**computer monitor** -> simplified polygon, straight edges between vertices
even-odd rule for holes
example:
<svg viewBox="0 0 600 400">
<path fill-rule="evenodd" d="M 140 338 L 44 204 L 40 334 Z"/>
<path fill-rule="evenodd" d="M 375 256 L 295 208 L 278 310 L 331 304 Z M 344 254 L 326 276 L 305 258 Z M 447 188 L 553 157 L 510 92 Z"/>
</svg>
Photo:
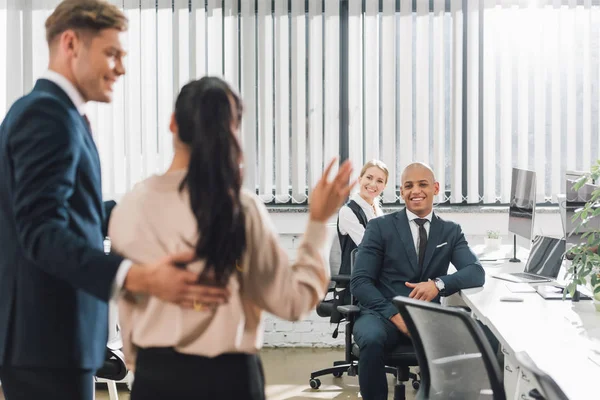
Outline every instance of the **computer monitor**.
<svg viewBox="0 0 600 400">
<path fill-rule="evenodd" d="M 536 199 L 536 175 L 535 171 L 526 170 L 513 167 L 512 174 L 511 193 L 509 211 L 509 231 L 517 235 L 531 240 L 533 237 L 533 232 L 535 211 Z"/>
<path fill-rule="evenodd" d="M 555 238 L 543 236 L 537 236 L 534 240 L 532 246 L 525 268 L 524 272 L 538 275 L 552 279 L 557 279 L 562 263 L 566 244 L 564 239 Z"/>
</svg>

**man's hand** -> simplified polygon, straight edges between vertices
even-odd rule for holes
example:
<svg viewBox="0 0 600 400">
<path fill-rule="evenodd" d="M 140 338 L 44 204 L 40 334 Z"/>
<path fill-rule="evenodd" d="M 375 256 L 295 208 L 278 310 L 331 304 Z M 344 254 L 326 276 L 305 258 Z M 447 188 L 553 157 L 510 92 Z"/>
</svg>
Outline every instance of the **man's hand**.
<svg viewBox="0 0 600 400">
<path fill-rule="evenodd" d="M 408 282 L 405 283 L 406 286 L 413 289 L 409 295 L 409 297 L 419 300 L 430 301 L 434 299 L 439 293 L 439 291 L 435 284 L 433 280 L 428 281 L 415 284 Z"/>
<path fill-rule="evenodd" d="M 134 264 L 129 271 L 124 282 L 125 289 L 134 293 L 146 293 L 164 301 L 177 304 L 183 308 L 193 308 L 195 304 L 207 307 L 215 307 L 228 301 L 230 294 L 229 289 L 197 284 L 199 273 L 176 267 L 175 263 L 187 263 L 194 259 L 193 251 L 166 257 L 155 264 L 147 265 Z"/>
<path fill-rule="evenodd" d="M 390 319 L 391 322 L 394 323 L 399 330 L 407 336 L 410 337 L 410 334 L 404 321 L 400 314 L 394 314 Z"/>
</svg>

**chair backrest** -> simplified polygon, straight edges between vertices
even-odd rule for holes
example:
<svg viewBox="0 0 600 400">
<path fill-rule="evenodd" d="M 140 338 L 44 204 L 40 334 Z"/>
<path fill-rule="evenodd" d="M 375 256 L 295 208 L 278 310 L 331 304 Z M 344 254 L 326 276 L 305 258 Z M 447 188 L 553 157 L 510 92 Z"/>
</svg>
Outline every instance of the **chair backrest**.
<svg viewBox="0 0 600 400">
<path fill-rule="evenodd" d="M 352 299 L 350 293 L 349 287 L 338 287 L 336 283 L 332 281 L 329 286 L 328 293 L 325 298 L 317 305 L 316 310 L 317 314 L 321 317 L 330 318 L 330 323 L 338 323 L 342 320 L 342 316 L 337 310 L 337 306 L 352 304 Z M 354 249 L 351 253 L 351 266 L 353 266 L 357 249 Z M 337 248 L 339 251 L 339 243 L 336 237 L 333 243 L 334 243 L 330 251 L 332 253 L 336 251 L 335 242 L 338 242 Z M 335 275 L 333 269 L 330 274 Z"/>
<path fill-rule="evenodd" d="M 535 398 L 546 400 L 568 400 L 567 396 L 553 379 L 543 371 L 538 368 L 537 366 L 526 352 L 520 352 L 515 354 L 516 360 L 520 367 L 522 376 L 520 377 L 523 379 L 530 382 L 531 386 L 536 387 L 537 389 Z M 528 392 L 526 395 L 531 396 Z"/>
<path fill-rule="evenodd" d="M 396 296 L 392 302 L 397 306 L 410 332 L 421 370 L 421 389 L 423 397 L 429 399 L 455 399 L 468 400 L 483 399 L 506 400 L 501 370 L 493 351 L 482 330 L 467 312 L 459 308 L 446 307 L 433 303 L 411 299 L 403 296 Z"/>
<path fill-rule="evenodd" d="M 329 266 L 331 276 L 339 274 L 340 267 L 341 263 L 341 249 L 337 233 L 337 224 L 327 224 L 327 236 L 324 256 L 326 262 Z"/>
<path fill-rule="evenodd" d="M 356 248 L 352 250 L 350 258 L 351 264 L 351 271 L 350 271 L 352 274 L 352 270 L 353 272 L 356 256 L 357 256 L 358 248 Z"/>
</svg>

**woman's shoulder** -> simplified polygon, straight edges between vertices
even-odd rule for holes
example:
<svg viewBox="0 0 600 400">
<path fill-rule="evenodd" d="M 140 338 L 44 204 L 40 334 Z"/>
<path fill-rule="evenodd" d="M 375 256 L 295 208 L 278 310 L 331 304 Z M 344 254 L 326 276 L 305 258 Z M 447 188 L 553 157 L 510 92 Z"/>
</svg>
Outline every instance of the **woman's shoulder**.
<svg viewBox="0 0 600 400">
<path fill-rule="evenodd" d="M 243 206 L 246 207 L 258 204 L 259 198 L 256 194 L 245 188 L 240 189 L 240 198 Z"/>
<path fill-rule="evenodd" d="M 268 212 L 265 205 L 256 194 L 246 189 L 242 189 L 240 193 L 240 198 L 243 209 L 246 214 L 247 218 L 255 216 L 260 217 L 261 214 L 268 214 Z"/>
<path fill-rule="evenodd" d="M 149 177 L 137 183 L 126 193 L 121 197 L 120 201 L 117 202 L 117 207 L 122 208 L 126 206 L 129 207 L 133 205 L 138 205 L 143 202 L 147 197 L 151 191 L 149 183 L 154 177 Z"/>
<path fill-rule="evenodd" d="M 344 203 L 340 208 L 338 212 L 338 214 L 347 213 L 349 212 L 352 213 L 352 211 L 348 204 L 348 202 L 346 203 Z"/>
<path fill-rule="evenodd" d="M 242 206 L 245 214 L 246 228 L 248 232 L 255 230 L 255 229 L 262 230 L 266 229 L 271 230 L 275 230 L 274 224 L 264 203 L 257 194 L 243 188 L 240 194 Z"/>
<path fill-rule="evenodd" d="M 339 209 L 338 214 L 339 220 L 341 225 L 342 224 L 350 220 L 355 221 L 353 220 L 358 220 L 355 214 L 352 210 L 348 205 L 348 203 L 346 203 Z"/>
</svg>

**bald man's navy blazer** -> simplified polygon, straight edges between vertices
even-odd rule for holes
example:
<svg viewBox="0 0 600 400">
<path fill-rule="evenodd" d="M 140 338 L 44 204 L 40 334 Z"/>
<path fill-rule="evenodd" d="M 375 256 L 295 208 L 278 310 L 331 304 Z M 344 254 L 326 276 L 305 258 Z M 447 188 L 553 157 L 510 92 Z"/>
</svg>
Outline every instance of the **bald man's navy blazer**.
<svg viewBox="0 0 600 400">
<path fill-rule="evenodd" d="M 427 243 L 423 268 L 419 268 L 417 254 L 406 211 L 402 210 L 369 221 L 357 254 L 351 280 L 351 292 L 358 301 L 362 311 L 377 313 L 388 319 L 399 312 L 390 300 L 399 295 L 408 296 L 413 289 L 406 286 L 405 282 L 418 283 L 439 277 L 445 284 L 444 296 L 450 295 L 464 288 L 482 286 L 485 281 L 485 273 L 476 256 L 469 247 L 460 226 L 454 222 L 442 220 L 433 212 Z M 456 267 L 457 272 L 447 275 L 450 262 Z M 439 301 L 439 296 L 434 301 Z"/>
</svg>

